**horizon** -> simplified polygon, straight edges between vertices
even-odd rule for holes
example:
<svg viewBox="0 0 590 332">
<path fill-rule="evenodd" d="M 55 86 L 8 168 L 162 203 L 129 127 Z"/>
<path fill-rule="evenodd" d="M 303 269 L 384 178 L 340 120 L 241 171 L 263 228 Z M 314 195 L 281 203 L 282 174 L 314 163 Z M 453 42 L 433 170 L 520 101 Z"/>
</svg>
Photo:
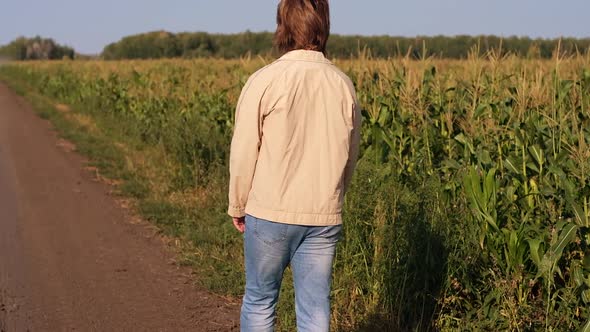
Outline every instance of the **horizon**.
<svg viewBox="0 0 590 332">
<path fill-rule="evenodd" d="M 330 33 L 333 35 L 349 37 L 378 37 L 401 38 L 431 38 L 436 37 L 455 38 L 464 36 L 471 37 L 497 37 L 501 39 L 516 38 L 523 39 L 528 38 L 532 40 L 556 40 L 565 39 L 590 40 L 590 37 L 563 36 L 551 37 L 533 37 L 525 35 L 506 35 L 480 34 L 469 34 L 447 35 L 440 34 L 438 35 L 418 35 L 408 36 L 384 34 L 350 34 Z M 85 53 L 81 52 L 74 46 L 63 42 L 51 36 L 36 35 L 26 36 L 18 36 L 6 42 L 0 44 L 1 47 L 19 38 L 25 38 L 30 39 L 38 37 L 45 39 L 51 39 L 58 44 L 64 46 L 73 48 L 77 54 L 88 56 L 97 56 L 101 54 L 106 46 L 110 44 L 120 42 L 123 38 L 156 32 L 165 32 L 174 34 L 189 33 L 206 33 L 212 35 L 236 35 L 250 32 L 253 33 L 274 33 L 274 31 L 262 30 L 264 31 L 255 31 L 247 30 L 229 33 L 222 33 L 203 31 L 172 31 L 161 29 L 157 30 L 151 30 L 123 36 L 106 44 L 96 53 Z"/>
<path fill-rule="evenodd" d="M 154 0 L 141 1 L 131 0 L 121 4 L 114 0 L 82 4 L 73 0 L 59 0 L 49 3 L 38 1 L 26 4 L 13 2 L 0 6 L 0 45 L 7 44 L 20 36 L 29 37 L 39 36 L 54 39 L 57 43 L 71 47 L 81 54 L 99 54 L 107 44 L 119 41 L 124 37 L 153 31 L 182 32 L 207 32 L 213 34 L 233 34 L 247 32 L 274 32 L 276 4 L 270 5 L 265 0 L 255 0 L 245 3 L 228 0 L 219 0 L 214 2 L 182 0 L 174 0 L 174 7 Z M 385 0 L 366 1 L 362 3 L 341 0 L 331 3 L 332 33 L 336 35 L 405 37 L 409 38 L 442 36 L 451 37 L 463 35 L 471 36 L 526 37 L 533 39 L 590 38 L 590 30 L 584 27 L 585 13 L 590 12 L 590 4 L 582 0 L 571 0 L 567 7 L 549 0 L 522 0 L 516 4 L 506 0 L 497 0 L 492 3 L 482 0 L 449 0 L 444 3 L 436 0 L 425 0 L 409 3 L 391 3 Z M 27 20 L 22 20 L 23 12 L 27 12 Z M 226 10 L 231 7 L 232 13 Z"/>
</svg>

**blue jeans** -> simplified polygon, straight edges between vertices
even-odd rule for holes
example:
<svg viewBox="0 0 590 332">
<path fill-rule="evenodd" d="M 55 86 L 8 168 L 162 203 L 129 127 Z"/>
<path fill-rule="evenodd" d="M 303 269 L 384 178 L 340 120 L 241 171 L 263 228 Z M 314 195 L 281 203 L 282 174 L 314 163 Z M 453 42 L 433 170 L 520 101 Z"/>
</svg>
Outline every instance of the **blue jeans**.
<svg viewBox="0 0 590 332">
<path fill-rule="evenodd" d="M 328 332 L 330 327 L 330 295 L 332 268 L 336 245 L 339 239 L 342 226 L 305 226 L 282 224 L 259 219 L 248 215 L 246 219 L 246 228 L 244 238 L 246 278 L 246 287 L 241 312 L 241 332 L 261 332 L 274 331 L 275 311 L 284 270 L 290 264 L 293 275 L 295 291 L 297 326 L 299 332 Z"/>
</svg>

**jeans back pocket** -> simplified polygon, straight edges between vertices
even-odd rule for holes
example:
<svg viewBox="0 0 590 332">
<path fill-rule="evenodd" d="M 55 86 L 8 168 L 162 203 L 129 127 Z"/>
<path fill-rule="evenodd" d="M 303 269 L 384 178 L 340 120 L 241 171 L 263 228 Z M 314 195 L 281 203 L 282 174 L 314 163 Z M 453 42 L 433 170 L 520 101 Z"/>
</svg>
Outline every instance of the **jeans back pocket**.
<svg viewBox="0 0 590 332">
<path fill-rule="evenodd" d="M 264 220 L 262 219 L 254 218 L 254 232 L 257 238 L 258 238 L 266 244 L 269 245 L 274 245 L 287 239 L 288 225 Z"/>
</svg>

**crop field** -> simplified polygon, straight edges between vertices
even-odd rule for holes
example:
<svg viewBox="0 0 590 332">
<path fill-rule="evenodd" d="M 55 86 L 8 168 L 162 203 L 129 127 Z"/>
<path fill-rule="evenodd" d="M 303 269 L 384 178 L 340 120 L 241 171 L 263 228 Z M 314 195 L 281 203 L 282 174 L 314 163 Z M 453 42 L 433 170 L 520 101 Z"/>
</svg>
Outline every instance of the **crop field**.
<svg viewBox="0 0 590 332">
<path fill-rule="evenodd" d="M 362 154 L 351 188 L 345 199 L 344 234 L 336 256 L 333 292 L 333 327 L 339 331 L 590 331 L 590 104 L 590 54 L 539 60 L 489 54 L 484 57 L 472 56 L 465 60 L 411 59 L 374 60 L 365 54 L 354 60 L 334 60 L 336 64 L 354 80 L 363 109 Z M 115 183 L 121 196 L 128 198 L 136 211 L 177 242 L 183 264 L 195 267 L 199 281 L 215 292 L 239 297 L 243 286 L 242 241 L 226 215 L 229 147 L 232 132 L 234 108 L 242 86 L 250 74 L 272 60 L 246 58 L 239 60 L 196 59 L 186 60 L 21 62 L 0 66 L 0 78 L 27 96 L 52 106 L 46 116 L 63 124 L 64 132 L 106 177 Z M 283 286 L 279 312 L 280 330 L 293 331 L 292 287 L 288 276 Z"/>
</svg>

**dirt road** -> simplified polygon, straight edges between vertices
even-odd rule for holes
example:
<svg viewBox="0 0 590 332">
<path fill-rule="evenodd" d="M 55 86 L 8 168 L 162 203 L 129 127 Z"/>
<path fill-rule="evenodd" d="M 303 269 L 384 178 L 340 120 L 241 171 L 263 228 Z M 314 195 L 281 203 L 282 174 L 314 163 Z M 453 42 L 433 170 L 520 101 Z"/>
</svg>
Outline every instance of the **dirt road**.
<svg viewBox="0 0 590 332">
<path fill-rule="evenodd" d="M 59 141 L 48 122 L 37 117 L 23 100 L 0 83 L 0 331 L 231 331 L 237 329 L 238 315 L 237 304 L 229 304 L 225 301 L 193 286 L 189 270 L 177 267 L 173 262 L 174 255 L 149 226 L 129 224 L 126 214 L 109 194 L 110 187 L 94 180 L 91 172 L 84 170 L 84 159 L 75 153 L 68 152 L 58 146 Z"/>
</svg>

